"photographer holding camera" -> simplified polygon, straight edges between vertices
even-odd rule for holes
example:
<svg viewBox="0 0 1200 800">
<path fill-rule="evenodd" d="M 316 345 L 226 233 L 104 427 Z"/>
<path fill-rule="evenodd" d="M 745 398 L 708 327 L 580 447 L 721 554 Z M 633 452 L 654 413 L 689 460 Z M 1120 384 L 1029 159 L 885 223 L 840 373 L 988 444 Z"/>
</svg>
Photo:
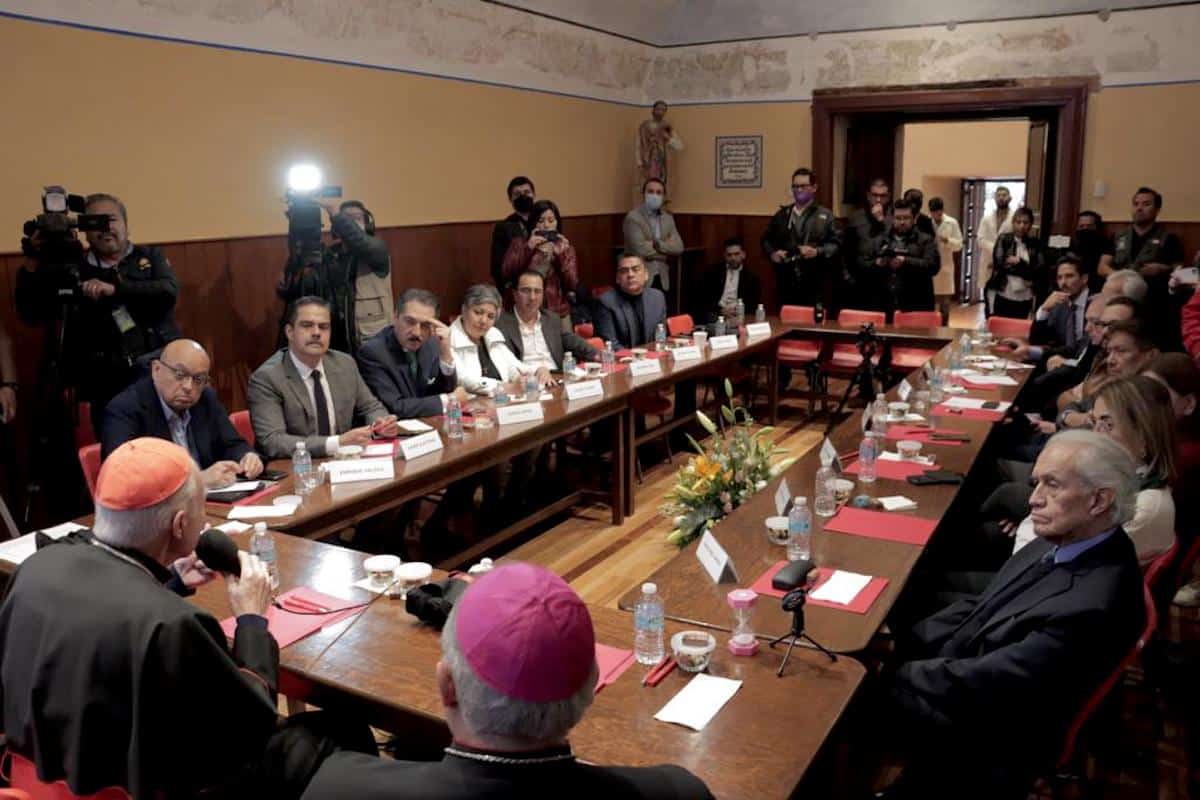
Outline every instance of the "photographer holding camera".
<svg viewBox="0 0 1200 800">
<path fill-rule="evenodd" d="M 794 202 L 780 208 L 772 218 L 762 240 L 763 253 L 776 267 L 780 303 L 812 306 L 823 301 L 824 285 L 839 252 L 839 237 L 833 213 L 816 202 L 817 183 L 815 175 L 808 168 L 799 168 L 792 174 L 791 189 Z"/>
<path fill-rule="evenodd" d="M 138 377 L 138 363 L 181 335 L 173 315 L 179 284 L 166 257 L 157 248 L 135 245 L 129 241 L 127 208 L 116 196 L 94 193 L 80 203 L 73 195 L 69 200 L 60 187 L 48 187 L 44 202 L 46 212 L 26 225 L 27 239 L 22 243 L 27 259 L 17 276 L 16 303 L 20 318 L 30 325 L 62 323 L 48 343 L 44 363 L 50 383 L 76 390 L 76 399 L 90 402 L 95 431 L 108 401 Z M 89 249 L 84 253 L 76 238 L 76 229 L 84 229 Z M 73 220 L 67 210 L 84 212 Z"/>
<path fill-rule="evenodd" d="M 337 203 L 289 195 L 289 258 L 277 292 L 287 306 L 302 296 L 319 296 L 330 302 L 333 312 L 331 349 L 353 354 L 361 343 L 388 325 L 394 305 L 390 280 L 390 257 L 386 243 L 375 235 L 374 218 L 364 204 L 354 199 Z M 333 242 L 326 246 L 321 240 L 321 208 L 329 218 Z"/>
<path fill-rule="evenodd" d="M 915 229 L 916 211 L 912 204 L 902 201 L 894 205 L 892 227 L 890 231 L 875 238 L 862 265 L 862 274 L 873 276 L 878 298 L 878 308 L 887 311 L 890 320 L 893 311 L 935 310 L 933 277 L 940 269 L 940 259 L 933 238 Z"/>
</svg>

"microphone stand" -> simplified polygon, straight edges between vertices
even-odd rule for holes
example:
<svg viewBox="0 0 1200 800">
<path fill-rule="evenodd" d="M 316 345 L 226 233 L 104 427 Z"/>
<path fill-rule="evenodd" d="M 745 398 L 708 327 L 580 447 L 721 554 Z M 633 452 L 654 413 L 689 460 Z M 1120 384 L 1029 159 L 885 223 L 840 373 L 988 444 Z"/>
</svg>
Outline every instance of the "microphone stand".
<svg viewBox="0 0 1200 800">
<path fill-rule="evenodd" d="M 791 611 L 793 615 L 792 625 L 790 631 L 776 638 L 770 642 L 769 646 L 772 650 L 779 644 L 787 640 L 787 648 L 777 673 L 777 677 L 782 677 L 795 646 L 802 641 L 807 645 L 825 654 L 832 661 L 837 661 L 837 656 L 810 636 L 805 631 L 805 623 L 804 608 L 807 596 L 807 588 L 799 587 L 790 591 L 782 600 L 782 607 L 784 611 Z"/>
</svg>

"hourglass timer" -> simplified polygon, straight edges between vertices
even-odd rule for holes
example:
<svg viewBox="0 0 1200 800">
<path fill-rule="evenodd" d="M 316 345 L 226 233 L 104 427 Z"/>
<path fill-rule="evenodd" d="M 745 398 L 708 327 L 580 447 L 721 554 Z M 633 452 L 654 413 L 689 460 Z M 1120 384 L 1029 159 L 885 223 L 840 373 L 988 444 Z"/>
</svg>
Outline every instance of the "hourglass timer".
<svg viewBox="0 0 1200 800">
<path fill-rule="evenodd" d="M 752 656 L 758 651 L 759 643 L 755 635 L 751 622 L 752 610 L 758 596 L 756 592 L 750 589 L 734 589 L 727 594 L 727 601 L 733 610 L 734 622 L 731 636 L 728 643 L 729 650 L 736 656 Z"/>
</svg>

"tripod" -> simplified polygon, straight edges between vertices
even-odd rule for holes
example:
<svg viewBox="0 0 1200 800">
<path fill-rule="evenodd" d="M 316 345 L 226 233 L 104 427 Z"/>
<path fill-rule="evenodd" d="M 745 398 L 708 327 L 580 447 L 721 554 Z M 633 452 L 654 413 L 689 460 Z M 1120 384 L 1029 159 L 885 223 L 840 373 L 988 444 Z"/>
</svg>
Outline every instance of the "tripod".
<svg viewBox="0 0 1200 800">
<path fill-rule="evenodd" d="M 849 381 L 834 411 L 830 416 L 824 435 L 829 435 L 835 426 L 848 401 L 853 390 L 858 387 L 868 406 L 863 413 L 870 414 L 869 405 L 875 399 L 876 372 L 872 359 L 878 351 L 878 343 L 875 337 L 873 324 L 869 323 L 861 327 L 856 343 L 862 360 L 854 375 Z"/>
<path fill-rule="evenodd" d="M 825 654 L 832 661 L 837 661 L 837 656 L 806 633 L 805 626 L 804 608 L 807 596 L 807 588 L 800 587 L 790 591 L 782 600 L 782 607 L 784 611 L 791 611 L 793 615 L 791 630 L 771 641 L 769 645 L 771 649 L 787 639 L 788 645 L 782 661 L 777 672 L 777 677 L 782 677 L 787 664 L 797 643 L 803 640 L 809 646 Z"/>
</svg>

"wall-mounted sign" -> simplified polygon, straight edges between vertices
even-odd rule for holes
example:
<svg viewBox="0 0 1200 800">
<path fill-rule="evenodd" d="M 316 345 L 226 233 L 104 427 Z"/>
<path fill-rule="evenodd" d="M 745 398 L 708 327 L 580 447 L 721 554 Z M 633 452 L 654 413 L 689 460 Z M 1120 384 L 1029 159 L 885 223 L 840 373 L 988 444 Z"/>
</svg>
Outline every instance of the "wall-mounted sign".
<svg viewBox="0 0 1200 800">
<path fill-rule="evenodd" d="M 716 136 L 716 165 L 715 184 L 717 188 L 762 188 L 763 143 L 761 134 L 753 136 Z"/>
</svg>

